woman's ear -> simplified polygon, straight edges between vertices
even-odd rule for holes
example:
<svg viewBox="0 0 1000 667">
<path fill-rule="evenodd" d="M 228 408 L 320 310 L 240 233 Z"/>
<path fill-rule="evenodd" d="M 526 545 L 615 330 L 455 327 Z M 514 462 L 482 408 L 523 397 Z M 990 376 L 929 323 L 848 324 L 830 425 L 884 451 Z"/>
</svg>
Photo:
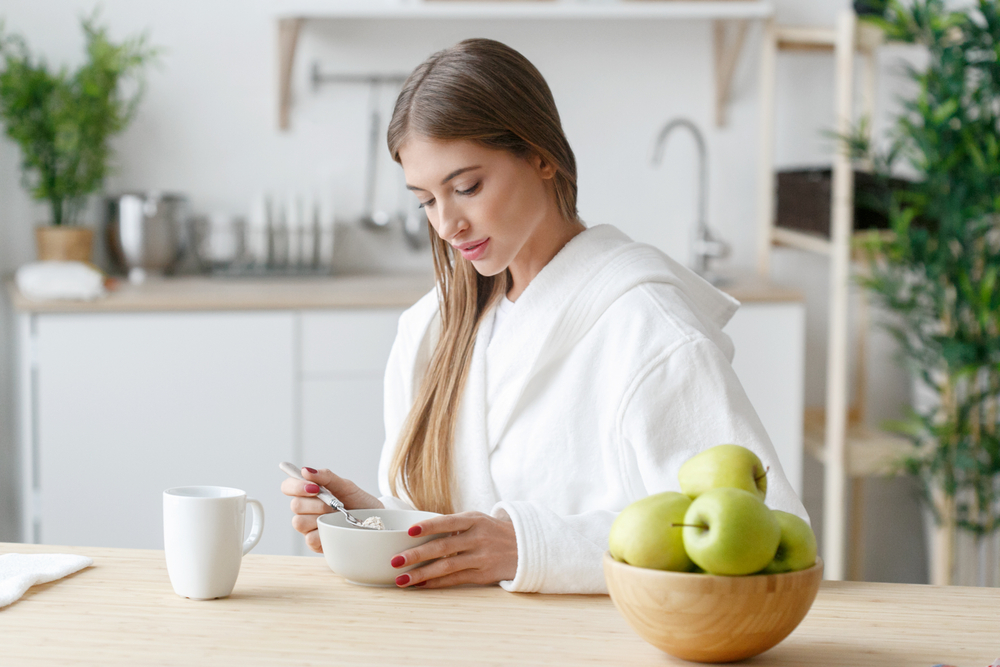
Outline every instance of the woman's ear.
<svg viewBox="0 0 1000 667">
<path fill-rule="evenodd" d="M 532 164 L 538 172 L 541 177 L 546 180 L 554 178 L 557 172 L 556 168 L 552 163 L 548 162 L 539 154 L 535 153 L 532 157 Z"/>
</svg>

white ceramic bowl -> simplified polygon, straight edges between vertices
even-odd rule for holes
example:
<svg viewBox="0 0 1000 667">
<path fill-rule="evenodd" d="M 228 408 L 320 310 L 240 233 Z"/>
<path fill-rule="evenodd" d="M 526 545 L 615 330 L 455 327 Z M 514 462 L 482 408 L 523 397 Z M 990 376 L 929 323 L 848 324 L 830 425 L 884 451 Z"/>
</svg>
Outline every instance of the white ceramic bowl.
<svg viewBox="0 0 1000 667">
<path fill-rule="evenodd" d="M 389 562 L 396 554 L 444 535 L 435 534 L 410 537 L 407 531 L 413 524 L 439 515 L 431 512 L 385 509 L 360 510 L 351 510 L 351 514 L 360 520 L 373 516 L 380 516 L 385 526 L 386 530 L 368 530 L 351 526 L 341 512 L 324 514 L 318 518 L 318 529 L 325 559 L 331 570 L 353 583 L 378 586 L 395 586 L 396 577 L 418 565 L 414 564 L 394 569 Z"/>
</svg>

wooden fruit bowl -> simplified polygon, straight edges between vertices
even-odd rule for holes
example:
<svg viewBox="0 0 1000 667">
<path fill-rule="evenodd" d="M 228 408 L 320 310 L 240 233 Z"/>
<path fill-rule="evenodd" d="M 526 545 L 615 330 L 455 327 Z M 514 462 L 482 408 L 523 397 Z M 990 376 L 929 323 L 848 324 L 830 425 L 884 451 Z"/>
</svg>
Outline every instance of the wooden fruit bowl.
<svg viewBox="0 0 1000 667">
<path fill-rule="evenodd" d="M 791 573 L 734 577 L 664 571 L 635 567 L 615 560 L 606 552 L 603 563 L 604 574 L 611 597 L 616 607 L 636 632 L 644 639 L 672 656 L 695 662 L 731 662 L 751 657 L 774 647 L 795 629 L 811 607 L 822 579 L 823 563 L 820 558 L 812 568 Z"/>
</svg>

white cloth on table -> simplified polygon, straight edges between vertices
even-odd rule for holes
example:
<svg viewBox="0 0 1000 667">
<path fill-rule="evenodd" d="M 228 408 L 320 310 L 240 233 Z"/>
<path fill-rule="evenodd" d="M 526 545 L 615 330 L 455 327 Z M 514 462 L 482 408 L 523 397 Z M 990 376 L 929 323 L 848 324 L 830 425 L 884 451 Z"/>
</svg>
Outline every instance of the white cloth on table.
<svg viewBox="0 0 1000 667">
<path fill-rule="evenodd" d="M 493 333 L 495 307 L 483 315 L 459 412 L 453 455 L 452 487 L 455 511 L 479 511 L 497 516 L 506 511 L 514 523 L 519 558 L 515 578 L 500 585 L 511 592 L 606 593 L 601 562 L 612 523 L 623 507 L 647 495 L 680 488 L 676 473 L 688 458 L 716 444 L 737 443 L 754 451 L 769 469 L 767 505 L 809 518 L 785 476 L 771 442 L 731 366 L 733 345 L 722 329 L 740 304 L 655 248 L 634 242 L 613 226 L 601 225 L 578 234 L 539 272 L 511 308 L 502 327 Z M 388 470 L 401 429 L 430 358 L 439 331 L 438 294 L 433 290 L 402 315 L 385 376 L 385 441 L 379 467 L 380 490 L 385 507 L 408 507 L 408 499 L 390 498 Z"/>
<path fill-rule="evenodd" d="M 19 599 L 31 586 L 50 582 L 69 575 L 93 564 L 92 558 L 80 555 L 66 554 L 26 554 L 13 553 L 0 556 L 0 609 Z"/>
<path fill-rule="evenodd" d="M 94 300 L 106 293 L 103 283 L 104 278 L 101 272 L 83 262 L 69 261 L 44 261 L 26 264 L 18 268 L 15 275 L 15 281 L 20 292 L 27 298 L 33 300 L 65 299 L 78 300 Z"/>
</svg>

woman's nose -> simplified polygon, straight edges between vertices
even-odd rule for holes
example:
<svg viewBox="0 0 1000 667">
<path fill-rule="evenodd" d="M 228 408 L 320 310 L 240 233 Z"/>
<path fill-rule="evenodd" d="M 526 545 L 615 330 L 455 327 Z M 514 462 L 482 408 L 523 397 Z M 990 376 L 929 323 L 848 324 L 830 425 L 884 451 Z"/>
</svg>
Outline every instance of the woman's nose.
<svg viewBox="0 0 1000 667">
<path fill-rule="evenodd" d="M 468 223 L 460 208 L 453 205 L 449 206 L 439 206 L 438 211 L 438 221 L 437 230 L 440 237 L 447 242 L 450 242 L 463 231 L 468 228 Z"/>
</svg>

